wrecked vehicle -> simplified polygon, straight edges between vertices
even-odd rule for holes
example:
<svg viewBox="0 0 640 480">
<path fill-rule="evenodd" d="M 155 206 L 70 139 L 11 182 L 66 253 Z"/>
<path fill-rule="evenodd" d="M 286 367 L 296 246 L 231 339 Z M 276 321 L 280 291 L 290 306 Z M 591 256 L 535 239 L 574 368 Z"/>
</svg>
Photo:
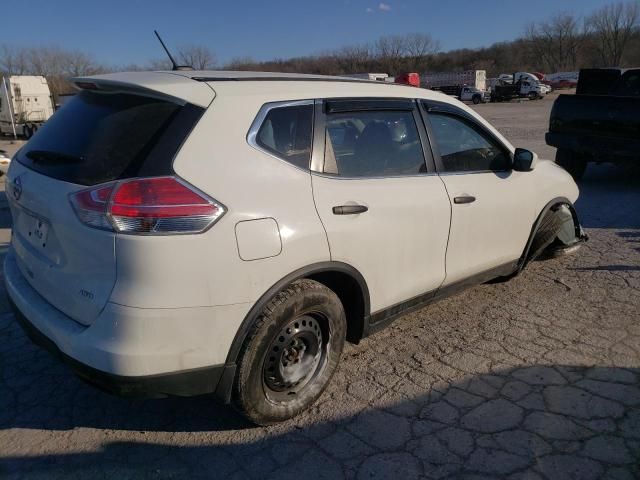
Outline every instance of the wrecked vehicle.
<svg viewBox="0 0 640 480">
<path fill-rule="evenodd" d="M 69 364 L 84 380 L 117 394 L 150 396 L 214 394 L 260 425 L 286 420 L 309 408 L 326 388 L 338 364 L 345 341 L 358 342 L 403 314 L 479 283 L 515 276 L 537 256 L 572 252 L 585 238 L 573 206 L 580 192 L 570 175 L 551 161 L 539 160 L 535 153 L 512 146 L 496 129 L 466 105 L 439 92 L 389 83 L 307 75 L 180 70 L 169 72 L 119 73 L 73 80 L 80 91 L 15 156 L 7 176 L 7 196 L 13 219 L 12 243 L 4 264 L 5 284 L 17 318 L 33 340 Z"/>
</svg>

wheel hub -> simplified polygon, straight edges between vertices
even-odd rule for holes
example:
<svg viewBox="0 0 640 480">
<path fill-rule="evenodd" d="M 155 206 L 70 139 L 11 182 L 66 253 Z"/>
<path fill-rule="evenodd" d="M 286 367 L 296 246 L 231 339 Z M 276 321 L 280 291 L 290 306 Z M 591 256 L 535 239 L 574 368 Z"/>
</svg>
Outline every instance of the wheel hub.
<svg viewBox="0 0 640 480">
<path fill-rule="evenodd" d="M 295 394 L 295 390 L 303 387 L 314 375 L 318 369 L 323 351 L 323 335 L 321 327 L 317 319 L 309 315 L 304 315 L 293 320 L 282 328 L 271 343 L 265 359 L 263 377 L 265 386 L 274 392 L 287 395 Z"/>
</svg>

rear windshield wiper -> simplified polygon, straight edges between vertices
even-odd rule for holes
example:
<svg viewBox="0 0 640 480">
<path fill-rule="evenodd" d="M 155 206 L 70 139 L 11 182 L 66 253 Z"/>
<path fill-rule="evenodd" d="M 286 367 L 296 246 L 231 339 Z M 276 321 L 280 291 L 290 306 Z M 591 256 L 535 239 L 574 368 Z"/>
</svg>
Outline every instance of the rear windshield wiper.
<svg viewBox="0 0 640 480">
<path fill-rule="evenodd" d="M 53 163 L 58 164 L 81 163 L 85 161 L 84 157 L 57 152 L 44 150 L 30 150 L 25 155 L 35 163 Z"/>
</svg>

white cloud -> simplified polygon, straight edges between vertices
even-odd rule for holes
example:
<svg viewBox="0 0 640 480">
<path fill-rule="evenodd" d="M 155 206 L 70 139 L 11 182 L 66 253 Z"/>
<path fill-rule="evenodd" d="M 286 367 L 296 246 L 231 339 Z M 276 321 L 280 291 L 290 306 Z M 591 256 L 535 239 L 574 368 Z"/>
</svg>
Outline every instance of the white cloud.
<svg viewBox="0 0 640 480">
<path fill-rule="evenodd" d="M 380 11 L 384 11 L 386 12 L 391 11 L 391 6 L 388 4 L 381 2 L 380 2 L 378 6 L 378 8 Z"/>
<path fill-rule="evenodd" d="M 366 8 L 366 13 L 369 13 L 367 14 L 373 13 L 373 9 L 371 8 Z"/>
</svg>

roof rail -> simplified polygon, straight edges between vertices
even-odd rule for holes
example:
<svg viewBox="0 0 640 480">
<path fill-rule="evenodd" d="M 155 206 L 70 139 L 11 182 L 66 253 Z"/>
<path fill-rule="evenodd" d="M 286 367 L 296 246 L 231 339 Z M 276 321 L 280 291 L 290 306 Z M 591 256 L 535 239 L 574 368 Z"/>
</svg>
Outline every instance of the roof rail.
<svg viewBox="0 0 640 480">
<path fill-rule="evenodd" d="M 260 76 L 250 77 L 236 77 L 192 76 L 191 79 L 201 82 L 210 82 L 214 81 L 227 82 L 267 81 L 275 81 L 322 82 L 335 82 L 356 83 L 395 85 L 397 86 L 398 84 L 365 79 L 354 79 L 342 77 L 304 77 L 282 76 L 276 76 L 264 77 Z"/>
</svg>

